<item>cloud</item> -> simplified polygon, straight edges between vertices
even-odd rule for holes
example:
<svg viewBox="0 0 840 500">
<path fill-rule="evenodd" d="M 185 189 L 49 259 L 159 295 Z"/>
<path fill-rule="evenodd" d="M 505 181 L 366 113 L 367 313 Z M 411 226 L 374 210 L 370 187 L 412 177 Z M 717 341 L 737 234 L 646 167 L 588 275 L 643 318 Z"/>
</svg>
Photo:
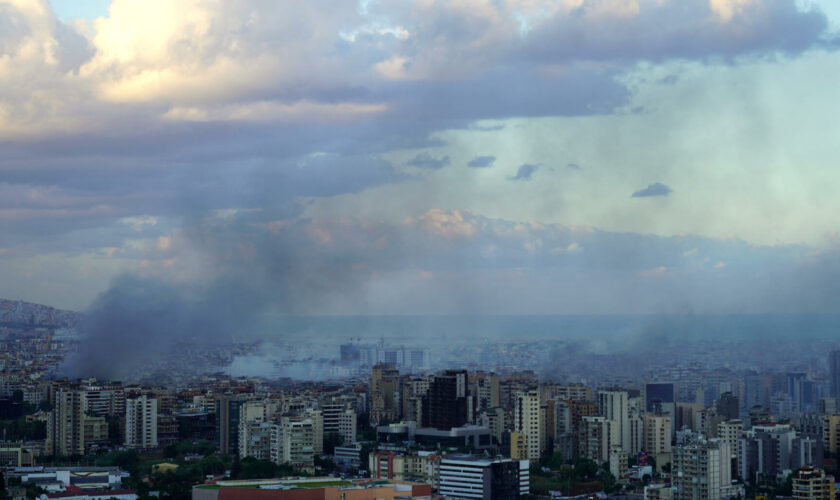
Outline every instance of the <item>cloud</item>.
<svg viewBox="0 0 840 500">
<path fill-rule="evenodd" d="M 657 182 L 647 186 L 647 187 L 634 192 L 631 196 L 636 198 L 643 197 L 668 196 L 672 191 L 672 189 L 666 185 L 658 182 Z"/>
<path fill-rule="evenodd" d="M 574 170 L 581 170 L 581 166 L 579 164 L 575 163 L 567 163 L 566 168 Z"/>
<path fill-rule="evenodd" d="M 516 175 L 506 178 L 513 181 L 526 180 L 530 180 L 533 174 L 539 169 L 538 165 L 530 164 L 524 164 L 518 167 Z"/>
<path fill-rule="evenodd" d="M 436 158 L 424 152 L 418 154 L 412 159 L 407 162 L 407 165 L 419 168 L 430 169 L 435 170 L 440 169 L 450 164 L 450 159 L 448 155 L 440 158 Z"/>
<path fill-rule="evenodd" d="M 346 197 L 408 179 L 385 158 L 444 146 L 439 130 L 480 130 L 488 138 L 517 131 L 499 121 L 511 118 L 608 115 L 628 105 L 636 89 L 624 77 L 649 62 L 693 60 L 701 64 L 738 64 L 739 56 L 794 56 L 823 43 L 827 22 L 821 11 L 796 8 L 795 0 L 715 1 L 704 0 L 444 2 L 371 2 L 362 10 L 357 3 L 320 0 L 293 2 L 186 0 L 182 2 L 113 0 L 108 15 L 81 27 L 58 22 L 47 0 L 0 1 L 0 225 L 5 259 L 32 254 L 27 266 L 10 259 L 0 271 L 6 283 L 20 283 L 24 266 L 30 274 L 46 261 L 53 272 L 62 268 L 56 256 L 65 252 L 99 272 L 98 285 L 121 269 L 133 271 L 139 251 L 130 241 L 154 240 L 223 212 L 249 214 L 251 224 L 274 223 L 275 232 L 305 238 L 320 234 L 318 251 L 342 241 L 340 229 L 324 223 L 299 232 L 289 231 L 315 198 Z M 450 221 L 438 226 L 455 235 L 482 221 L 461 211 L 464 222 Z M 411 160 L 420 168 L 440 168 L 450 161 L 423 153 Z M 400 241 L 406 234 L 390 227 L 372 241 Z M 486 240 L 476 253 L 495 245 L 494 255 L 519 255 L 505 246 Z M 538 167 L 524 164 L 511 179 L 528 180 Z M 467 250 L 448 254 L 458 264 L 470 261 Z M 113 257 L 113 266 L 92 259 L 104 250 Z M 544 248 L 567 248 L 572 241 L 546 242 Z M 392 272 L 407 261 L 394 251 Z M 498 232 L 513 231 L 517 224 L 496 224 Z M 730 271 L 737 259 L 722 257 Z M 155 220 L 155 225 L 125 222 Z"/>
<path fill-rule="evenodd" d="M 486 156 L 477 156 L 475 157 L 467 163 L 467 166 L 473 168 L 484 168 L 491 167 L 494 163 L 497 157 L 488 155 Z"/>
</svg>

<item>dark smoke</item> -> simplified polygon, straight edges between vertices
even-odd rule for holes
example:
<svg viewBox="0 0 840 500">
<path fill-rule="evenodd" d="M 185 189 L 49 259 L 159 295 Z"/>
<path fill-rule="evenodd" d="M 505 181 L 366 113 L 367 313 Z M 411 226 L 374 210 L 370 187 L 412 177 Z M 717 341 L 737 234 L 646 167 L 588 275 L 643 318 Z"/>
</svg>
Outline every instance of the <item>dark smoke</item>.
<svg viewBox="0 0 840 500">
<path fill-rule="evenodd" d="M 98 296 L 85 315 L 80 327 L 81 340 L 79 350 L 68 357 L 59 369 L 60 374 L 75 378 L 93 376 L 104 379 L 130 379 L 147 367 L 172 354 L 181 344 L 203 348 L 230 344 L 233 339 L 254 341 L 265 313 L 310 313 L 359 281 L 360 274 L 343 260 L 321 258 L 312 248 L 299 244 L 299 236 L 280 235 L 267 229 L 265 224 L 243 218 L 220 222 L 200 221 L 184 231 L 186 245 L 199 252 L 207 263 L 204 276 L 192 283 L 176 282 L 160 276 L 124 275 L 114 280 L 109 289 Z"/>
</svg>

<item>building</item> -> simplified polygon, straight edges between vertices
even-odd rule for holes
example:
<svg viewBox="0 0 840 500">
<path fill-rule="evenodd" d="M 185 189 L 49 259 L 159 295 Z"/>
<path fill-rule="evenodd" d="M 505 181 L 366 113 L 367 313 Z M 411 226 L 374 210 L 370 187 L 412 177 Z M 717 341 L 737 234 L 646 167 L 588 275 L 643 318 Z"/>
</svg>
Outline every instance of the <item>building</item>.
<svg viewBox="0 0 840 500">
<path fill-rule="evenodd" d="M 248 401 L 248 397 L 233 397 L 225 395 L 218 397 L 215 402 L 216 424 L 216 441 L 221 454 L 226 455 L 234 454 L 238 451 L 239 441 L 239 434 L 241 409 Z"/>
<path fill-rule="evenodd" d="M 499 377 L 494 373 L 477 373 L 472 376 L 472 391 L 475 401 L 474 406 L 476 413 L 500 406 L 500 392 Z"/>
<path fill-rule="evenodd" d="M 672 474 L 673 496 L 674 500 L 723 500 L 738 496 L 743 496 L 743 487 L 739 485 L 733 485 L 731 479 L 730 465 L 731 461 L 731 452 L 728 444 L 718 440 L 695 442 L 674 448 L 672 458 Z"/>
<path fill-rule="evenodd" d="M 614 421 L 608 420 L 604 417 L 600 416 L 588 416 L 582 418 L 579 426 L 578 439 L 578 453 L 580 457 L 587 458 L 600 464 L 609 460 L 610 456 L 610 451 L 613 445 L 617 440 L 617 427 Z"/>
<path fill-rule="evenodd" d="M 739 443 L 737 461 L 740 475 L 744 480 L 760 484 L 769 481 L 775 482 L 777 476 L 786 470 L 791 469 L 791 453 L 796 435 L 795 430 L 788 425 L 772 425 L 770 426 L 757 426 L 745 432 Z"/>
<path fill-rule="evenodd" d="M 730 420 L 739 418 L 739 411 L 740 407 L 738 398 L 730 392 L 724 392 L 715 403 L 715 408 L 717 415 Z"/>
<path fill-rule="evenodd" d="M 538 461 L 542 453 L 541 444 L 543 441 L 541 433 L 544 427 L 540 420 L 540 396 L 538 392 L 534 391 L 528 392 L 518 392 L 515 398 L 513 431 L 524 435 L 526 440 L 527 458 L 532 462 Z"/>
<path fill-rule="evenodd" d="M 623 481 L 628 479 L 628 473 L 629 457 L 627 452 L 618 447 L 614 446 L 610 451 L 609 463 L 610 471 L 618 481 Z"/>
<path fill-rule="evenodd" d="M 334 457 L 334 461 L 340 470 L 345 471 L 352 469 L 358 469 L 361 465 L 361 455 L 362 447 L 361 443 L 353 443 L 335 447 L 333 457 Z"/>
<path fill-rule="evenodd" d="M 522 495 L 528 495 L 530 490 L 529 477 L 529 470 L 530 464 L 528 460 L 500 459 L 486 459 L 467 456 L 462 457 L 448 456 L 440 459 L 440 477 L 439 494 L 451 498 L 498 500 L 517 499 Z"/>
<path fill-rule="evenodd" d="M 479 416 L 478 420 L 480 425 L 489 429 L 494 440 L 497 444 L 502 443 L 503 436 L 505 429 L 505 412 L 503 408 L 499 407 L 495 407 L 483 411 Z"/>
<path fill-rule="evenodd" d="M 47 418 L 47 435 L 44 448 L 47 455 L 61 456 L 84 455 L 90 448 L 98 443 L 108 439 L 108 425 L 104 418 L 88 415 L 85 410 L 85 392 L 77 387 L 57 387 L 54 396 L 54 407 Z"/>
<path fill-rule="evenodd" d="M 390 365 L 379 363 L 372 368 L 371 383 L 371 398 L 370 425 L 374 427 L 385 421 L 393 422 L 400 418 L 397 400 L 400 385 L 399 380 L 399 371 L 394 368 Z"/>
<path fill-rule="evenodd" d="M 300 470 L 312 473 L 314 469 L 315 443 L 315 425 L 311 419 L 283 417 L 280 422 L 272 425 L 271 444 L 271 460 L 278 464 L 287 463 Z"/>
<path fill-rule="evenodd" d="M 840 350 L 833 350 L 829 352 L 829 366 L 830 388 L 830 396 L 839 400 L 840 400 Z"/>
<path fill-rule="evenodd" d="M 792 488 L 792 497 L 796 500 L 835 500 L 835 490 L 834 477 L 826 475 L 822 469 L 807 466 L 798 469 L 793 475 Z"/>
<path fill-rule="evenodd" d="M 613 446 L 618 446 L 627 451 L 631 451 L 631 434 L 630 423 L 629 396 L 627 392 L 623 391 L 599 391 L 598 395 L 599 415 L 612 422 L 616 436 L 616 441 L 610 444 Z"/>
<path fill-rule="evenodd" d="M 325 435 L 335 433 L 340 435 L 342 439 L 342 443 L 352 443 L 356 441 L 357 427 L 357 413 L 351 408 L 351 403 L 342 401 L 332 401 L 319 404 L 323 419 L 323 431 Z"/>
<path fill-rule="evenodd" d="M 429 499 L 433 491 L 429 484 L 383 480 L 371 481 L 367 480 L 351 482 L 332 477 L 237 480 L 217 481 L 211 484 L 193 486 L 192 500 L 219 500 L 235 498 L 241 500 L 367 500 L 392 499 Z"/>
<path fill-rule="evenodd" d="M 510 450 L 509 454 L 512 459 L 522 459 L 527 460 L 528 456 L 527 439 L 525 434 L 517 432 L 511 432 L 509 436 L 510 438 Z"/>
<path fill-rule="evenodd" d="M 18 443 L 0 442 L 0 466 L 9 467 L 26 467 L 33 466 L 35 462 L 33 451 L 24 445 L 23 442 Z"/>
<path fill-rule="evenodd" d="M 672 383 L 647 383 L 644 388 L 644 411 L 649 413 L 670 416 L 671 434 L 673 436 L 676 430 L 676 396 L 675 385 Z"/>
<path fill-rule="evenodd" d="M 645 414 L 644 421 L 644 430 L 645 434 L 644 449 L 648 454 L 657 455 L 671 453 L 671 417 L 665 415 Z"/>
<path fill-rule="evenodd" d="M 422 399 L 422 414 L 421 418 L 422 426 L 439 429 L 449 429 L 462 426 L 467 423 L 467 370 L 446 370 L 443 374 L 435 375 L 432 379 L 426 392 Z"/>
<path fill-rule="evenodd" d="M 138 449 L 150 449 L 158 447 L 158 424 L 157 399 L 145 395 L 137 397 L 126 399 L 125 426 L 125 446 Z"/>
</svg>

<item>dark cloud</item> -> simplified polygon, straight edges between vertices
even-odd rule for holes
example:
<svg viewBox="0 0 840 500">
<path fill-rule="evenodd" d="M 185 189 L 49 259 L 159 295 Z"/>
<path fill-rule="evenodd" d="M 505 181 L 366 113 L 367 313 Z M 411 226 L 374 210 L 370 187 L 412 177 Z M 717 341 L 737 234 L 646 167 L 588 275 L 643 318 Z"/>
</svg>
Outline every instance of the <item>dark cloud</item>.
<svg viewBox="0 0 840 500">
<path fill-rule="evenodd" d="M 566 166 L 566 168 L 574 170 L 581 170 L 581 166 L 579 164 L 575 163 L 568 163 Z"/>
<path fill-rule="evenodd" d="M 672 189 L 666 185 L 658 182 L 651 184 L 644 188 L 634 192 L 630 197 L 645 197 L 668 196 L 672 191 Z"/>
<path fill-rule="evenodd" d="M 815 45 L 819 46 L 828 26 L 827 16 L 816 8 L 800 10 L 795 0 L 763 0 L 732 9 L 731 18 L 727 19 L 712 11 L 709 0 L 686 0 L 679 2 L 661 2 L 642 0 L 637 13 L 631 16 L 611 15 L 599 15 L 589 12 L 599 8 L 599 4 L 585 3 L 570 16 L 557 16 L 538 26 L 528 35 L 528 42 L 522 45 L 517 55 L 547 62 L 568 61 L 614 61 L 688 59 L 708 61 L 718 58 L 730 59 L 740 55 L 773 52 L 799 53 Z"/>
<path fill-rule="evenodd" d="M 484 168 L 491 167 L 494 163 L 497 157 L 487 155 L 489 156 L 477 156 L 468 162 L 467 165 L 468 167 L 477 168 Z"/>
<path fill-rule="evenodd" d="M 524 164 L 517 168 L 516 175 L 507 177 L 508 180 L 515 181 L 526 180 L 530 180 L 532 176 L 538 169 L 538 165 L 530 164 Z"/>
<path fill-rule="evenodd" d="M 435 170 L 440 169 L 450 164 L 450 159 L 448 155 L 440 158 L 436 158 L 424 152 L 418 154 L 412 159 L 407 162 L 407 165 L 419 168 L 430 169 Z"/>
</svg>

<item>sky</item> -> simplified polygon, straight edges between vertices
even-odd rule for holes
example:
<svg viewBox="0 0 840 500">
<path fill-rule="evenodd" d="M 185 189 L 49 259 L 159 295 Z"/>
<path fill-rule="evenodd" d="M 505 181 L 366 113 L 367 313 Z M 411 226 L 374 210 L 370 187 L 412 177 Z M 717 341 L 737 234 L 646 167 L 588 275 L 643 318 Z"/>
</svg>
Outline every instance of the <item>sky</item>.
<svg viewBox="0 0 840 500">
<path fill-rule="evenodd" d="M 0 0 L 0 296 L 79 310 L 102 308 L 116 300 L 139 301 L 156 289 L 177 303 L 237 304 L 232 311 L 304 314 L 840 313 L 840 209 L 838 155 L 840 7 L 829 0 L 420 0 L 400 2 L 314 0 L 310 2 L 193 0 Z"/>
</svg>

